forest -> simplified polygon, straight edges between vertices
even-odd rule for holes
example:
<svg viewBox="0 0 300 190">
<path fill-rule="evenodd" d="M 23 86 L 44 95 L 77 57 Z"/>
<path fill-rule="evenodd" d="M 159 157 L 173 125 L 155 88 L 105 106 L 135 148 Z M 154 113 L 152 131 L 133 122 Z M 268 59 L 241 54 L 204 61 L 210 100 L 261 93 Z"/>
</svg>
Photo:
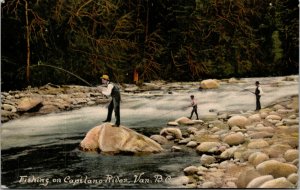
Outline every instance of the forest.
<svg viewBox="0 0 300 190">
<path fill-rule="evenodd" d="M 40 86 L 50 82 L 54 84 L 70 84 L 87 85 L 79 77 L 93 85 L 99 84 L 101 74 L 107 74 L 115 81 L 119 83 L 133 83 L 134 73 L 138 73 L 140 83 L 153 80 L 178 81 L 197 81 L 208 78 L 213 78 L 279 76 L 299 73 L 299 0 L 271 0 L 267 1 L 251 0 L 122 0 L 6 0 L 1 3 L 1 90 L 21 89 L 29 86 Z"/>
</svg>

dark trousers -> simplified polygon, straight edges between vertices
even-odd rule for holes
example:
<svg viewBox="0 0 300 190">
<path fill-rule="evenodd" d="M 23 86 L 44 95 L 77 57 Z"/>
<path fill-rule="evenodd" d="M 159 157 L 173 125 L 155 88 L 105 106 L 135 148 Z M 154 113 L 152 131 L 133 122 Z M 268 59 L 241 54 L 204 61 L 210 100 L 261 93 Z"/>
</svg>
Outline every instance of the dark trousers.
<svg viewBox="0 0 300 190">
<path fill-rule="evenodd" d="M 198 116 L 197 110 L 197 106 L 193 106 L 193 107 L 190 118 L 190 120 L 195 112 L 197 119 L 199 119 Z"/>
<path fill-rule="evenodd" d="M 261 96 L 260 95 L 256 95 L 256 110 L 260 110 L 261 109 L 260 98 Z"/>
<path fill-rule="evenodd" d="M 112 115 L 113 109 L 115 113 L 116 122 L 115 123 L 116 125 L 120 125 L 120 98 L 118 97 L 113 97 L 108 107 L 108 113 L 106 121 L 111 121 Z"/>
</svg>

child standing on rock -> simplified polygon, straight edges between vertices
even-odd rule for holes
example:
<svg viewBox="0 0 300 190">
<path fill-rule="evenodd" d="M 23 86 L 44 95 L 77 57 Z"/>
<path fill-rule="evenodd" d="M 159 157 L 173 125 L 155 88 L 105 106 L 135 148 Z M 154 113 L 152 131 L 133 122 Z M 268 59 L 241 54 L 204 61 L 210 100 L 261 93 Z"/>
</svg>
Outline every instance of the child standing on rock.
<svg viewBox="0 0 300 190">
<path fill-rule="evenodd" d="M 197 120 L 199 120 L 197 109 L 197 103 L 194 97 L 194 95 L 192 95 L 190 96 L 191 100 L 191 105 L 188 107 L 192 107 L 191 117 L 190 115 L 189 119 L 191 119 L 194 113 L 196 114 Z"/>
</svg>

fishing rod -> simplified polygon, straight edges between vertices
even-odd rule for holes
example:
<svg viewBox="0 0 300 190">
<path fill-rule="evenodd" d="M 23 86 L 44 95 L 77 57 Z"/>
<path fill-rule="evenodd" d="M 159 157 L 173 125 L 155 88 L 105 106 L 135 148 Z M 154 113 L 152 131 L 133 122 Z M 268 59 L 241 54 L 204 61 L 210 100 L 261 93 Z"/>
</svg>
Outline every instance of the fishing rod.
<svg viewBox="0 0 300 190">
<path fill-rule="evenodd" d="M 255 94 L 255 93 L 248 89 L 240 87 L 241 86 L 233 85 L 233 84 L 231 85 L 239 88 L 243 90 L 241 91 L 247 91 L 253 93 L 251 94 Z"/>
<path fill-rule="evenodd" d="M 41 63 L 41 61 L 38 61 L 38 63 L 39 64 L 35 65 L 29 67 L 34 67 L 38 66 L 37 67 L 41 66 L 44 67 L 48 67 L 60 70 L 61 71 L 65 72 L 75 77 L 91 87 L 93 87 L 90 83 L 85 80 L 77 75 L 69 71 L 59 67 L 51 65 Z"/>
</svg>

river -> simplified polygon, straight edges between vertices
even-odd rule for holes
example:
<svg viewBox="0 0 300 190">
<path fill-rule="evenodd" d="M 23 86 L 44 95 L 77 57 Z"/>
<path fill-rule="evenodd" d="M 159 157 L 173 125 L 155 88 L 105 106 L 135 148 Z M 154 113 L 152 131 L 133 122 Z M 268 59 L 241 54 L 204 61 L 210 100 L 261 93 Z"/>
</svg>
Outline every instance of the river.
<svg viewBox="0 0 300 190">
<path fill-rule="evenodd" d="M 78 110 L 32 117 L 24 117 L 3 124 L 1 128 L 1 184 L 10 188 L 92 188 L 163 188 L 170 187 L 166 181 L 177 176 L 183 175 L 182 170 L 186 167 L 199 162 L 199 157 L 193 149 L 185 149 L 181 152 L 171 152 L 170 148 L 173 144 L 164 145 L 165 151 L 163 153 L 139 156 L 122 155 L 112 156 L 94 153 L 81 152 L 77 147 L 88 130 L 101 123 L 105 118 L 107 111 L 105 105 L 101 106 L 87 107 Z M 241 79 L 242 83 L 230 84 L 222 82 L 220 88 L 208 90 L 198 90 L 196 83 L 183 83 L 185 87 L 181 90 L 165 91 L 163 90 L 124 95 L 121 105 L 121 124 L 133 129 L 147 136 L 158 134 L 162 128 L 167 126 L 167 122 L 183 116 L 189 116 L 191 110 L 185 108 L 189 103 L 189 97 L 192 93 L 198 101 L 199 118 L 205 120 L 215 117 L 218 111 L 246 111 L 255 109 L 255 96 L 245 89 L 254 90 L 254 81 L 259 80 L 262 84 L 264 94 L 261 99 L 262 107 L 266 106 L 285 96 L 298 95 L 298 81 L 285 81 L 283 77 L 270 77 L 268 78 L 249 78 Z"/>
</svg>

